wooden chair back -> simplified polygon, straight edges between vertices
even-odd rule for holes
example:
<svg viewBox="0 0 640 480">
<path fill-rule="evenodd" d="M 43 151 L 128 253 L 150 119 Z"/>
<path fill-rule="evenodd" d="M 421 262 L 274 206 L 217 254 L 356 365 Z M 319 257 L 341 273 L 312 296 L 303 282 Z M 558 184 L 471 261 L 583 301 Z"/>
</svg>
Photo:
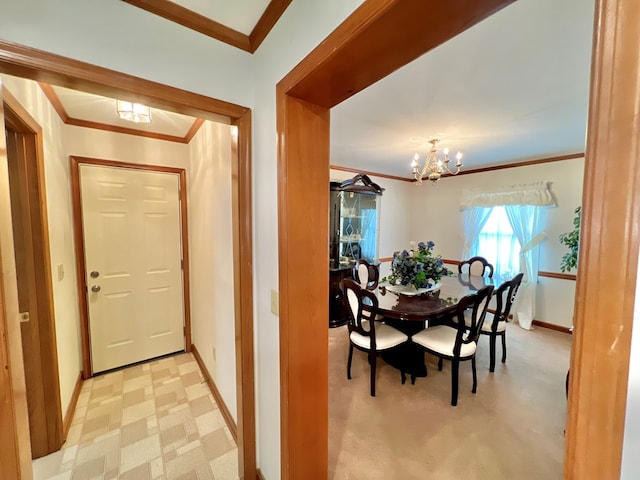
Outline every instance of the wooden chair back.
<svg viewBox="0 0 640 480">
<path fill-rule="evenodd" d="M 372 348 L 375 348 L 375 325 L 374 318 L 378 303 L 377 297 L 369 290 L 362 288 L 355 280 L 346 278 L 341 281 L 343 293 L 348 305 L 348 319 L 347 324 L 350 333 L 355 331 L 364 336 L 370 337 Z"/>
<path fill-rule="evenodd" d="M 369 290 L 373 290 L 377 287 L 379 279 L 379 270 L 378 266 L 374 265 L 363 259 L 359 259 L 354 266 L 353 271 L 353 278 L 359 283 L 362 288 Z"/>
<path fill-rule="evenodd" d="M 497 322 L 502 321 L 508 321 L 510 313 L 510 310 L 514 301 L 523 278 L 524 273 L 520 273 L 511 280 L 501 284 L 496 291 L 496 312 L 494 316 L 494 325 L 497 326 Z"/>
<path fill-rule="evenodd" d="M 456 311 L 457 320 L 456 324 L 458 329 L 456 341 L 453 352 L 455 356 L 459 356 L 462 344 L 477 343 L 479 338 L 481 329 L 485 319 L 488 305 L 494 291 L 494 287 L 490 285 L 479 290 L 477 293 L 465 296 L 459 301 Z M 468 308 L 472 314 L 467 313 L 467 323 L 465 323 L 465 312 Z"/>
<path fill-rule="evenodd" d="M 459 273 L 478 276 L 487 276 L 490 278 L 492 278 L 494 271 L 494 267 L 483 257 L 479 256 L 475 256 L 467 260 L 462 261 L 458 266 Z"/>
</svg>

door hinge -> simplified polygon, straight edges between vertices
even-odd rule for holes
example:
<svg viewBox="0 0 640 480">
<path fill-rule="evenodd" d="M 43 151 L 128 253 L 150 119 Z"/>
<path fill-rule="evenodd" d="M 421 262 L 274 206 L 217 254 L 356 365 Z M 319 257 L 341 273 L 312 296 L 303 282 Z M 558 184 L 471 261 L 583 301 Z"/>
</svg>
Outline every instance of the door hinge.
<svg viewBox="0 0 640 480">
<path fill-rule="evenodd" d="M 30 313 L 28 312 L 20 312 L 19 315 L 19 319 L 20 323 L 25 323 L 30 321 Z"/>
</svg>

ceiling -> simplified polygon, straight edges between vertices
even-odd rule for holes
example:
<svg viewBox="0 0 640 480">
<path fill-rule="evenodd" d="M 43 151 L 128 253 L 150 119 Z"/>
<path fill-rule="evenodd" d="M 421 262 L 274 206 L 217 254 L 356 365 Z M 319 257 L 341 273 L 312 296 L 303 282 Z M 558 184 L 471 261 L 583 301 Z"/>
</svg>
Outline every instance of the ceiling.
<svg viewBox="0 0 640 480">
<path fill-rule="evenodd" d="M 588 105 L 590 64 L 594 11 L 594 2 L 590 0 L 519 0 L 425 55 L 335 107 L 331 110 L 331 164 L 339 166 L 406 177 L 411 177 L 410 163 L 415 152 L 419 152 L 423 160 L 429 146 L 427 140 L 434 137 L 441 139 L 440 147 L 448 146 L 452 152 L 463 151 L 464 170 L 584 152 Z M 425 28 L 429 28 L 429 19 L 425 19 Z"/>
<path fill-rule="evenodd" d="M 331 165 L 358 170 L 411 178 L 410 163 L 415 152 L 419 152 L 423 160 L 429 146 L 426 140 L 436 137 L 441 139 L 440 146 L 463 152 L 464 170 L 521 162 L 584 152 L 588 104 L 591 47 L 594 9 L 593 0 L 519 0 L 504 9 L 332 109 L 331 114 Z M 115 114 L 115 100 L 58 87 L 52 88 L 69 116 L 85 121 L 143 130 L 186 139 L 196 119 L 179 114 L 152 109 L 152 124 L 144 125 L 119 120 Z M 208 16 L 241 32 L 250 31 L 268 4 L 277 3 L 272 0 L 178 0 L 173 3 Z"/>
<path fill-rule="evenodd" d="M 115 99 L 55 86 L 51 86 L 67 116 L 80 122 L 70 122 L 75 125 L 84 122 L 91 122 L 83 126 L 90 126 L 94 124 L 105 126 L 112 126 L 135 130 L 141 132 L 150 132 L 163 135 L 179 137 L 186 137 L 196 120 L 192 117 L 151 107 L 151 123 L 134 123 L 130 121 L 120 119 L 117 114 L 116 103 Z"/>
</svg>

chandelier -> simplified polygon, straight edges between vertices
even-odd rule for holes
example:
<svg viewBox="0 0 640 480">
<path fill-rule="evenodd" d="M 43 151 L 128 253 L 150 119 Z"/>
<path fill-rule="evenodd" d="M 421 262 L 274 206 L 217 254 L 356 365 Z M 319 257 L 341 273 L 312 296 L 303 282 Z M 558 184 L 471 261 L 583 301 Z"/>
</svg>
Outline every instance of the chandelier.
<svg viewBox="0 0 640 480">
<path fill-rule="evenodd" d="M 459 174 L 462 165 L 461 161 L 462 157 L 462 153 L 458 152 L 456 156 L 455 170 L 450 170 L 449 165 L 450 161 L 448 148 L 444 148 L 441 155 L 437 149 L 438 139 L 432 139 L 428 141 L 432 146 L 425 160 L 424 166 L 420 170 L 418 161 L 420 155 L 416 153 L 411 164 L 415 180 L 421 185 L 424 175 L 434 184 L 440 179 L 443 174 L 447 173 L 453 175 Z"/>
<path fill-rule="evenodd" d="M 137 123 L 151 123 L 151 118 L 150 107 L 142 104 L 125 101 L 117 100 L 117 111 L 119 118 Z"/>
</svg>

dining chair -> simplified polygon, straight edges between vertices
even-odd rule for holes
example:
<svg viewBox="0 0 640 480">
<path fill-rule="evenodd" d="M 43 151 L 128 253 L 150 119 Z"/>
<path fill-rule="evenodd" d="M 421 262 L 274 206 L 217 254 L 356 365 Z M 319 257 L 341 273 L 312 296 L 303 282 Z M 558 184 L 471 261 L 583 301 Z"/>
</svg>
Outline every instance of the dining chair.
<svg viewBox="0 0 640 480">
<path fill-rule="evenodd" d="M 459 273 L 477 276 L 487 276 L 491 279 L 493 277 L 494 269 L 493 265 L 488 262 L 484 257 L 478 256 L 474 256 L 467 260 L 462 261 L 458 266 Z"/>
<path fill-rule="evenodd" d="M 359 259 L 354 266 L 353 271 L 353 278 L 359 283 L 361 287 L 369 290 L 373 290 L 377 287 L 379 280 L 379 270 L 378 266 L 374 265 L 363 259 Z"/>
<path fill-rule="evenodd" d="M 523 278 L 524 273 L 520 273 L 512 279 L 501 284 L 496 291 L 495 295 L 496 303 L 495 313 L 488 312 L 480 330 L 480 334 L 489 336 L 490 348 L 490 364 L 489 368 L 490 372 L 494 372 L 495 368 L 496 338 L 500 335 L 502 343 L 502 363 L 506 363 L 506 325 L 509 320 L 510 311 Z M 468 314 L 465 320 L 469 325 L 471 321 Z"/>
<path fill-rule="evenodd" d="M 347 324 L 350 340 L 347 368 L 347 378 L 351 380 L 351 367 L 354 347 L 367 353 L 370 366 L 370 382 L 371 396 L 375 396 L 376 359 L 379 352 L 391 349 L 408 341 L 407 335 L 392 327 L 372 320 L 378 305 L 377 298 L 373 292 L 363 288 L 354 280 L 346 278 L 342 280 L 343 291 L 349 306 L 349 316 Z"/>
<path fill-rule="evenodd" d="M 421 347 L 427 352 L 438 357 L 438 369 L 442 371 L 442 359 L 451 360 L 452 364 L 451 373 L 451 405 L 456 407 L 458 398 L 459 366 L 461 361 L 471 360 L 473 380 L 472 391 L 475 395 L 477 388 L 477 376 L 475 359 L 479 335 L 486 316 L 487 306 L 495 287 L 490 285 L 480 289 L 477 293 L 465 296 L 459 301 L 453 316 L 443 320 L 444 324 L 427 328 L 412 336 L 411 341 Z M 465 311 L 470 308 L 470 326 L 465 326 Z"/>
</svg>

